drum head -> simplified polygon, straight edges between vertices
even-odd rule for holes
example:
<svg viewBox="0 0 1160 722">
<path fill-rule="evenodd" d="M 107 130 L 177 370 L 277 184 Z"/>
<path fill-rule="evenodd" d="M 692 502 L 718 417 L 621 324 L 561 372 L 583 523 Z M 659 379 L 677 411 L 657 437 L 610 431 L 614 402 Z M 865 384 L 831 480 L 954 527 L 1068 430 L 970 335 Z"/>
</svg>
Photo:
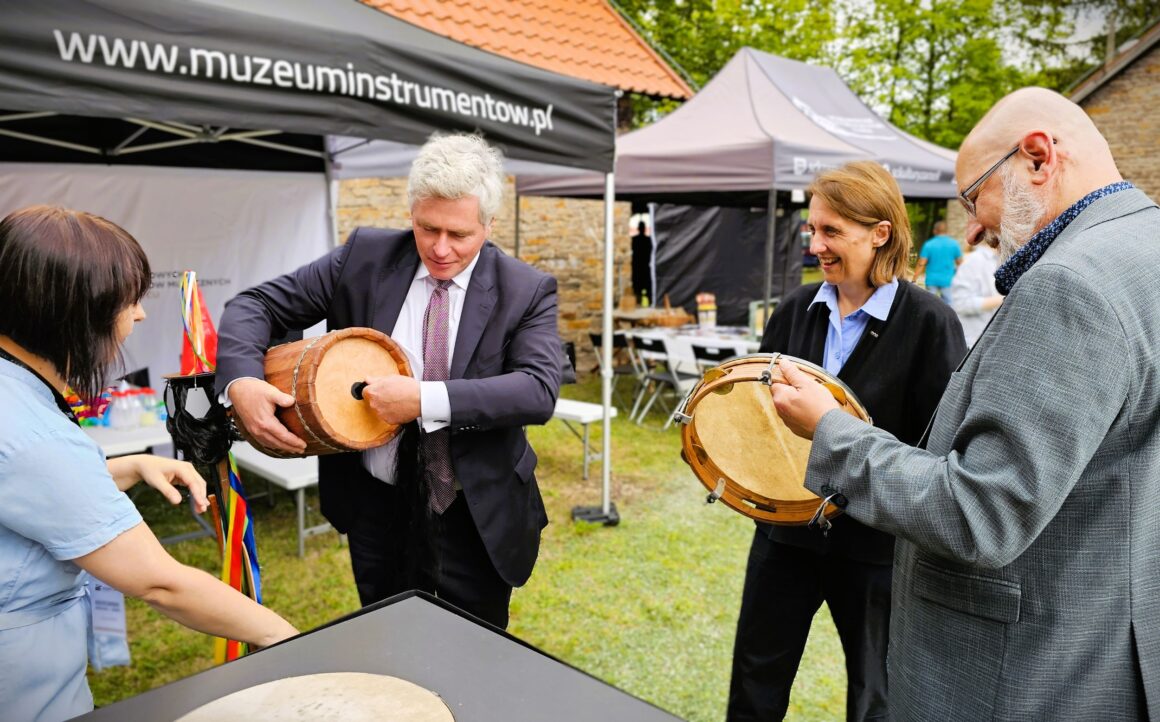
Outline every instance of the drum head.
<svg viewBox="0 0 1160 722">
<path fill-rule="evenodd" d="M 760 382 L 734 384 L 725 394 L 708 393 L 697 407 L 693 422 L 703 449 L 723 473 L 730 479 L 760 496 L 786 501 L 815 500 L 815 495 L 803 486 L 811 442 L 794 435 L 780 419 L 772 402 L 769 388 Z"/>
<path fill-rule="evenodd" d="M 399 374 L 399 364 L 388 348 L 372 339 L 358 336 L 349 336 L 339 339 L 328 346 L 320 358 L 314 378 L 313 399 L 319 414 L 333 434 L 353 446 L 366 446 L 395 428 L 375 415 L 369 403 L 354 398 L 351 391 L 353 385 L 369 377 Z"/>
<path fill-rule="evenodd" d="M 177 722 L 220 722 L 224 720 L 248 720 L 252 722 L 283 722 L 306 720 L 317 722 L 453 722 L 454 718 L 447 706 L 437 694 L 412 683 L 392 676 L 364 673 L 321 673 L 282 679 L 241 690 L 202 706 L 179 718 Z"/>
</svg>

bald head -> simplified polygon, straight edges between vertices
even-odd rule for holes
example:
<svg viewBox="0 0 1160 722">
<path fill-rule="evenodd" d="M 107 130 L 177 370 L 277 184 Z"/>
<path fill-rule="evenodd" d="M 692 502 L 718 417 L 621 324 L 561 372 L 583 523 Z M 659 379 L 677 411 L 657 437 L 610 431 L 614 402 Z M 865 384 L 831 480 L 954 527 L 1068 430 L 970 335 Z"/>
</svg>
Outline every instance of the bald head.
<svg viewBox="0 0 1160 722">
<path fill-rule="evenodd" d="M 1089 192 L 1121 179 L 1117 170 L 1108 144 L 1089 117 L 1079 106 L 1056 92 L 1044 88 L 1030 87 L 1015 91 L 1002 98 L 979 122 L 963 142 L 956 168 L 960 187 L 964 186 L 1017 144 L 1024 142 L 1031 133 L 1046 133 L 1054 142 L 1054 152 L 1058 155 L 1057 188 L 1065 207 Z M 1025 163 L 1034 164 L 1033 158 L 1022 157 Z"/>
</svg>

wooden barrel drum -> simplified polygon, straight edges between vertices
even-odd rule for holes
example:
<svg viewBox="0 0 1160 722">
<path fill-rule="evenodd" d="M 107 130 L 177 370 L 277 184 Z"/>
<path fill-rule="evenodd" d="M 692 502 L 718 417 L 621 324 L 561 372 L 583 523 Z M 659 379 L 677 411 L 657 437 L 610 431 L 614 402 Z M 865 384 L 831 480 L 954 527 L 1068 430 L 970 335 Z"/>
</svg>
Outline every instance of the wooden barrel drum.
<svg viewBox="0 0 1160 722">
<path fill-rule="evenodd" d="M 334 331 L 321 336 L 272 347 L 267 353 L 265 361 L 266 381 L 295 399 L 294 406 L 278 409 L 276 415 L 289 430 L 307 443 L 303 456 L 363 450 L 383 445 L 397 434 L 400 426 L 383 421 L 372 410 L 368 402 L 361 399 L 361 390 L 355 387 L 370 376 L 413 375 L 402 348 L 388 336 L 374 329 L 357 327 Z M 285 452 L 269 449 L 254 440 L 235 416 L 240 432 L 253 445 L 271 456 L 291 456 Z"/>
</svg>

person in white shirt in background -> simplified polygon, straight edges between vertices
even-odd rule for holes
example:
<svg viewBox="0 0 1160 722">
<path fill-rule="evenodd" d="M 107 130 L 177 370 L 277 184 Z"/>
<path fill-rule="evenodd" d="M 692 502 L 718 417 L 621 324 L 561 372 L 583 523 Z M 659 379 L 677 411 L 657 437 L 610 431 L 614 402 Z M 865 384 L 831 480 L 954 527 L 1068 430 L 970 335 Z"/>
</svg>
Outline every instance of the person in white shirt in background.
<svg viewBox="0 0 1160 722">
<path fill-rule="evenodd" d="M 995 250 L 983 244 L 979 244 L 973 251 L 968 254 L 954 276 L 951 287 L 951 297 L 952 307 L 958 315 L 962 325 L 968 347 L 973 346 L 1002 302 L 1004 297 L 996 291 L 994 274 L 998 266 L 998 256 Z"/>
</svg>

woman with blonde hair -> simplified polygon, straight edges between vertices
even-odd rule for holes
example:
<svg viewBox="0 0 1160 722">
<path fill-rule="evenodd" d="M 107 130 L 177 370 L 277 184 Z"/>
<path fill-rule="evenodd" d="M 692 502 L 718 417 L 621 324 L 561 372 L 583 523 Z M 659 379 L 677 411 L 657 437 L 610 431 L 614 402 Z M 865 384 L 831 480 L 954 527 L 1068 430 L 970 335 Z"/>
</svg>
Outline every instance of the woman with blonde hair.
<svg viewBox="0 0 1160 722">
<path fill-rule="evenodd" d="M 266 647 L 297 633 L 287 621 L 204 572 L 178 563 L 164 550 L 124 492 L 142 479 L 178 504 L 182 497 L 174 485 L 187 485 L 199 511 L 206 508 L 205 483 L 189 463 L 141 454 L 106 461 L 99 447 L 80 429 L 62 393 L 67 385 L 84 397 L 95 396 L 105 384 L 108 370 L 119 361 L 121 344 L 145 315 L 139 302 L 151 285 L 150 266 L 140 246 L 127 232 L 105 219 L 81 212 L 39 205 L 15 212 L 0 221 L 0 434 L 0 696 L 4 719 L 47 721 L 67 719 L 93 709 L 86 677 L 85 571 L 127 594 L 138 598 L 182 624 L 207 633 Z"/>
<path fill-rule="evenodd" d="M 818 257 L 824 280 L 789 292 L 771 317 L 763 335 L 761 351 L 785 353 L 815 363 L 845 382 L 856 394 L 878 426 L 911 444 L 918 442 L 952 372 L 966 352 L 960 323 L 950 306 L 907 281 L 911 232 L 903 198 L 895 180 L 881 165 L 866 160 L 820 174 L 808 188 L 810 252 Z M 758 524 L 749 557 L 736 636 L 727 719 L 733 722 L 782 719 L 788 707 L 789 695 L 815 612 L 826 601 L 840 636 L 847 661 L 847 720 L 886 719 L 886 664 L 894 538 L 839 515 L 826 536 L 816 529 Z"/>
</svg>

